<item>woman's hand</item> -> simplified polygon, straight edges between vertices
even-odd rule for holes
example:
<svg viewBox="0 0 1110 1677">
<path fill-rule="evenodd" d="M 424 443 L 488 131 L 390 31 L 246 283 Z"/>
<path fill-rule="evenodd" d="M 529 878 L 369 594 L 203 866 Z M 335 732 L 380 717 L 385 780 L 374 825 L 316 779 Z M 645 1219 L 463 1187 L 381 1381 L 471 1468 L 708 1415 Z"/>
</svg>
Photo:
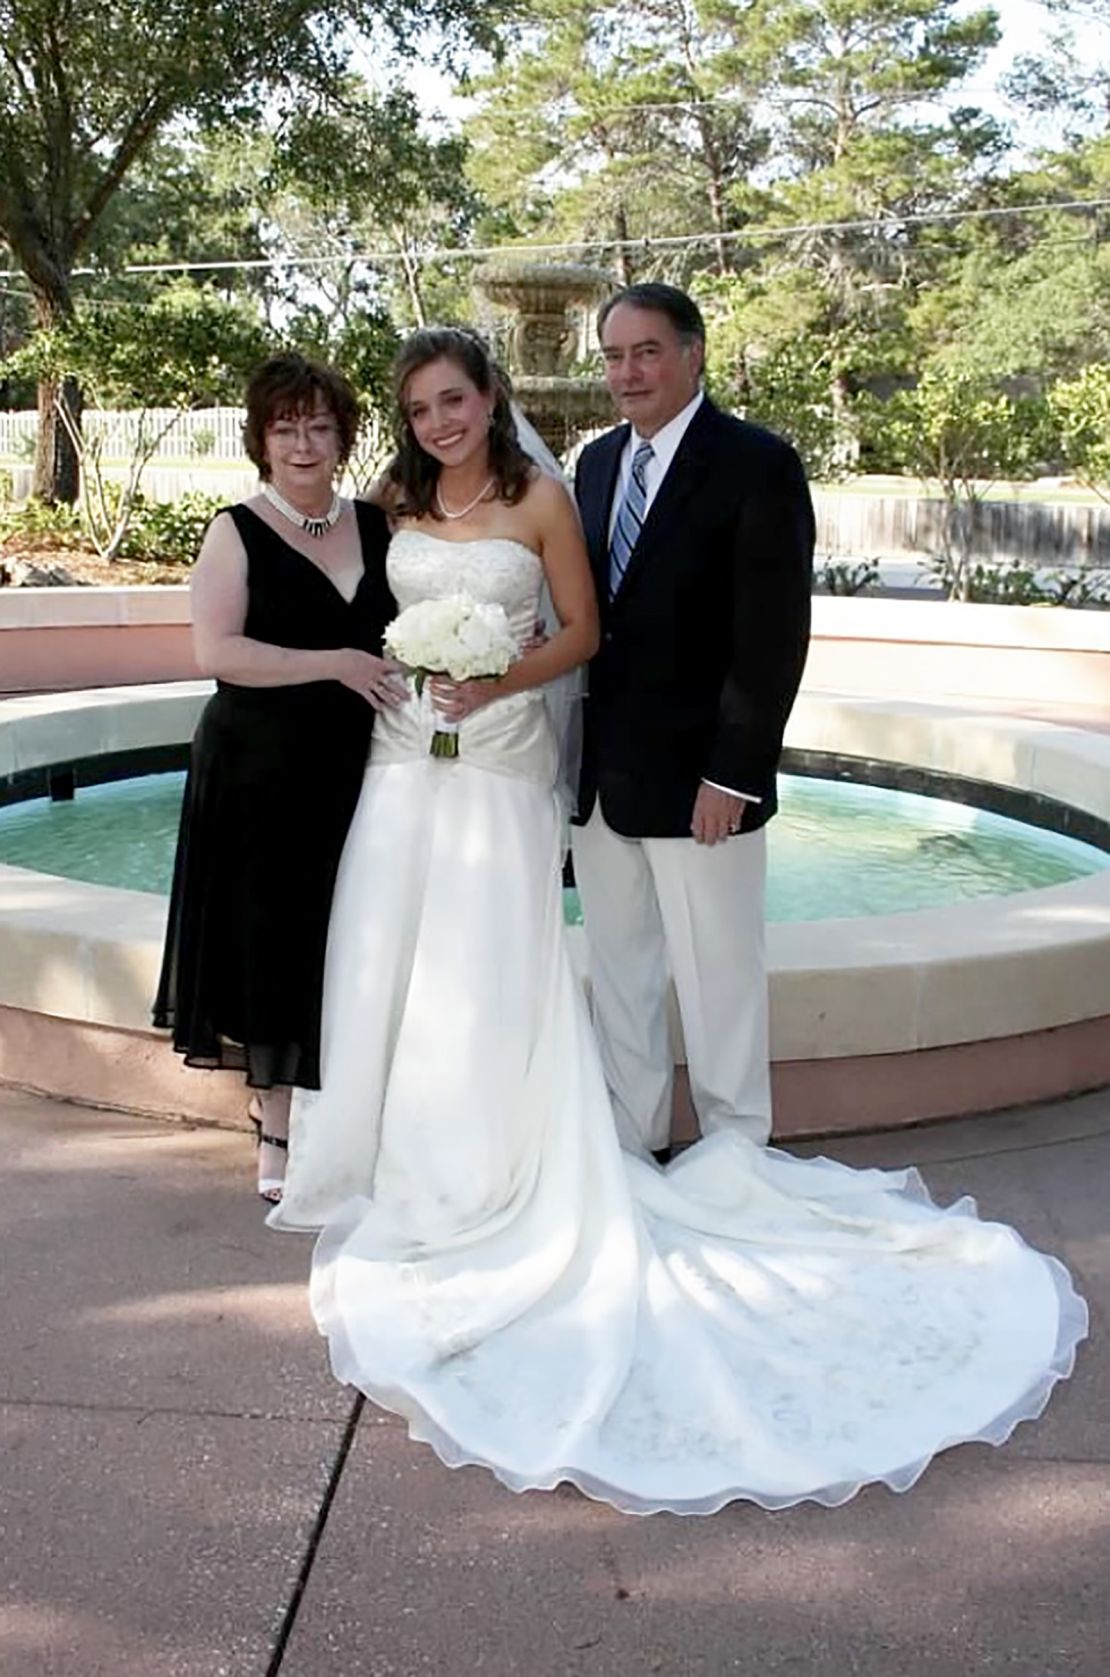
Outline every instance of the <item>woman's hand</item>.
<svg viewBox="0 0 1110 1677">
<path fill-rule="evenodd" d="M 346 648 L 334 652 L 334 679 L 366 699 L 377 710 L 396 707 L 404 703 L 409 697 L 402 666 L 394 660 L 381 658 L 358 649 Z"/>
<path fill-rule="evenodd" d="M 499 683 L 496 679 L 479 678 L 457 683 L 445 675 L 435 675 L 429 683 L 434 709 L 448 720 L 458 722 L 499 696 Z"/>
</svg>

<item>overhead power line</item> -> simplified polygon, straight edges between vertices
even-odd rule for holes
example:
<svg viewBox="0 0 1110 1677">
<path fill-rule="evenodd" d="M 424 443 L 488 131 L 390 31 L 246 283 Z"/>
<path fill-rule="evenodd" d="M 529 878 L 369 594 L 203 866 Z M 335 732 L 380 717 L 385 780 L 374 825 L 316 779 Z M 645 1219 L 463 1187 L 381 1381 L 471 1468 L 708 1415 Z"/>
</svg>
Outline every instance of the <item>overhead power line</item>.
<svg viewBox="0 0 1110 1677">
<path fill-rule="evenodd" d="M 911 212 L 901 215 L 782 225 L 750 225 L 738 230 L 708 230 L 696 234 L 618 239 L 611 238 L 522 245 L 499 245 L 483 247 L 433 247 L 419 255 L 422 261 L 484 260 L 496 257 L 575 254 L 590 251 L 690 248 L 704 243 L 767 241 L 808 236 L 820 233 L 894 229 L 913 224 L 946 223 L 1037 214 L 1087 211 L 1110 208 L 1110 197 L 1091 200 L 1043 201 L 1034 204 L 953 211 Z M 147 273 L 344 265 L 352 261 L 373 264 L 402 261 L 401 252 L 388 250 L 356 251 L 330 256 L 283 256 L 225 261 L 160 263 L 128 266 L 124 273 Z"/>
<path fill-rule="evenodd" d="M 758 103 L 740 93 L 688 97 L 677 92 L 673 99 L 644 102 L 631 101 L 612 104 L 590 105 L 558 113 L 561 120 L 587 123 L 596 118 L 658 113 L 683 116 L 699 110 L 734 109 L 739 111 L 758 109 Z M 998 93 L 995 87 L 961 84 L 957 89 L 935 94 L 925 93 L 906 94 L 897 101 L 903 104 L 948 104 L 959 96 L 990 97 Z M 543 114 L 527 109 L 510 108 L 503 113 L 493 104 L 478 107 L 467 115 L 476 118 L 507 115 L 515 125 L 532 117 L 535 128 L 545 126 Z M 818 104 L 823 102 L 816 96 L 804 93 L 778 95 L 778 105 Z"/>
<path fill-rule="evenodd" d="M 1110 196 L 1092 199 L 1046 200 L 1033 203 L 946 211 L 939 210 L 805 223 L 749 225 L 739 229 L 670 236 L 650 235 L 624 239 L 610 238 L 570 240 L 559 242 L 473 247 L 434 246 L 416 254 L 422 263 L 484 260 L 497 257 L 525 258 L 611 251 L 677 250 L 706 244 L 772 242 L 828 233 L 862 231 L 890 231 L 913 225 L 950 224 L 1063 213 L 1082 213 L 1110 209 Z M 167 262 L 125 265 L 119 272 L 124 275 L 315 268 L 356 264 L 381 265 L 413 259 L 395 250 L 354 250 L 332 255 L 279 254 L 271 257 L 204 260 L 179 259 Z M 0 278 L 22 277 L 21 269 L 0 270 Z M 97 274 L 99 270 L 83 269 L 74 272 L 81 275 Z"/>
</svg>

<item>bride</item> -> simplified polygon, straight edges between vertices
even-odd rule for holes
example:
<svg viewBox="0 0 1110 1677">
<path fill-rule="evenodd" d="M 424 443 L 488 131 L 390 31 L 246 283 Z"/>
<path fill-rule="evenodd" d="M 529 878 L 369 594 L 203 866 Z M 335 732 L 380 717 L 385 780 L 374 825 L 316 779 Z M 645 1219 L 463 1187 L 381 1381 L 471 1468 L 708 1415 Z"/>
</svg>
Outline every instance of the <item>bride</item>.
<svg viewBox="0 0 1110 1677">
<path fill-rule="evenodd" d="M 399 606 L 454 593 L 501 604 L 525 647 L 545 584 L 562 627 L 498 681 L 434 681 L 379 719 L 333 902 L 325 979 L 320 1092 L 295 1092 L 285 1196 L 268 1220 L 277 1228 L 322 1228 L 313 1260 L 311 1303 L 337 1375 L 396 1412 L 451 1465 L 482 1463 L 515 1491 L 569 1482 L 625 1511 L 708 1513 L 739 1497 L 776 1509 L 809 1499 L 835 1506 L 874 1480 L 905 1491 L 939 1449 L 969 1439 L 1001 1444 L 1019 1421 L 1037 1416 L 1086 1332 L 1086 1311 L 1061 1264 L 1029 1249 L 1011 1228 L 980 1221 L 970 1200 L 938 1210 L 913 1171 L 851 1170 L 828 1160 L 804 1161 L 724 1133 L 696 1143 L 667 1170 L 620 1151 L 583 998 L 568 956 L 561 914 L 562 811 L 556 792 L 558 752 L 541 688 L 590 657 L 597 643 L 596 606 L 573 506 L 563 486 L 533 467 L 517 440 L 505 389 L 478 340 L 446 328 L 413 334 L 396 369 L 401 446 L 391 469 L 390 583 Z M 459 757 L 431 756 L 430 737 L 445 716 L 459 724 Z"/>
</svg>

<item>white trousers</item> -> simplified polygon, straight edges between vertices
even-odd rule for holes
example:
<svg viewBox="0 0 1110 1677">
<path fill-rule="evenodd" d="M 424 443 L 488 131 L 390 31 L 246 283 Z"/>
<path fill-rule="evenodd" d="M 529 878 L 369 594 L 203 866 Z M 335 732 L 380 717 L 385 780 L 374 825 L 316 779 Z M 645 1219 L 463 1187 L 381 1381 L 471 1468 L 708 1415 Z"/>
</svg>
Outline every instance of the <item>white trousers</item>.
<svg viewBox="0 0 1110 1677">
<path fill-rule="evenodd" d="M 599 799 L 586 826 L 573 828 L 573 856 L 587 934 L 595 1029 L 622 1145 L 638 1152 L 669 1144 L 674 1067 L 667 1026 L 668 981 L 673 978 L 685 1044 L 692 1099 L 703 1134 L 730 1128 L 757 1142 L 766 1142 L 771 1128 L 768 1011 L 764 925 L 766 845 L 764 828 L 708 846 L 686 839 L 628 839 L 613 832 L 604 821 Z"/>
</svg>

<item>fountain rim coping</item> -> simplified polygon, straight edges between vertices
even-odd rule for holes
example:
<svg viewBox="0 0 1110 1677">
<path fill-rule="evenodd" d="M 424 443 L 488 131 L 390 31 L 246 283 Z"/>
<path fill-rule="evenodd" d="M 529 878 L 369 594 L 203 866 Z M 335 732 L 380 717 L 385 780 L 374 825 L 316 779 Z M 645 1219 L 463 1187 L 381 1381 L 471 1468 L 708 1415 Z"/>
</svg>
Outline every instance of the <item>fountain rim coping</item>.
<svg viewBox="0 0 1110 1677">
<path fill-rule="evenodd" d="M 1086 611 L 1068 608 L 957 603 L 928 598 L 910 599 L 816 595 L 812 599 L 814 637 L 822 639 L 888 641 L 959 647 L 1003 647 L 1032 651 L 1110 653 L 1110 611 Z M 189 625 L 189 584 L 0 588 L 0 631 L 92 627 L 144 627 L 150 625 Z"/>
<path fill-rule="evenodd" d="M 1098 1017 L 1110 1010 L 1110 869 L 1068 884 L 926 911 L 864 918 L 772 925 L 767 929 L 775 1060 L 801 1060 L 898 1053 L 1008 1037 Z M 0 1004 L 152 1034 L 147 1011 L 159 964 L 166 902 L 155 895 L 75 882 L 4 864 L 0 868 Z M 900 740 L 901 760 L 1022 787 L 1110 818 L 1110 737 L 1049 724 L 962 710 L 804 693 L 794 710 L 790 744 L 891 761 L 881 736 Z M 211 683 L 183 682 L 0 701 L 0 773 L 186 739 Z M 584 969 L 584 935 L 572 928 L 571 945 L 577 968 Z"/>
</svg>

